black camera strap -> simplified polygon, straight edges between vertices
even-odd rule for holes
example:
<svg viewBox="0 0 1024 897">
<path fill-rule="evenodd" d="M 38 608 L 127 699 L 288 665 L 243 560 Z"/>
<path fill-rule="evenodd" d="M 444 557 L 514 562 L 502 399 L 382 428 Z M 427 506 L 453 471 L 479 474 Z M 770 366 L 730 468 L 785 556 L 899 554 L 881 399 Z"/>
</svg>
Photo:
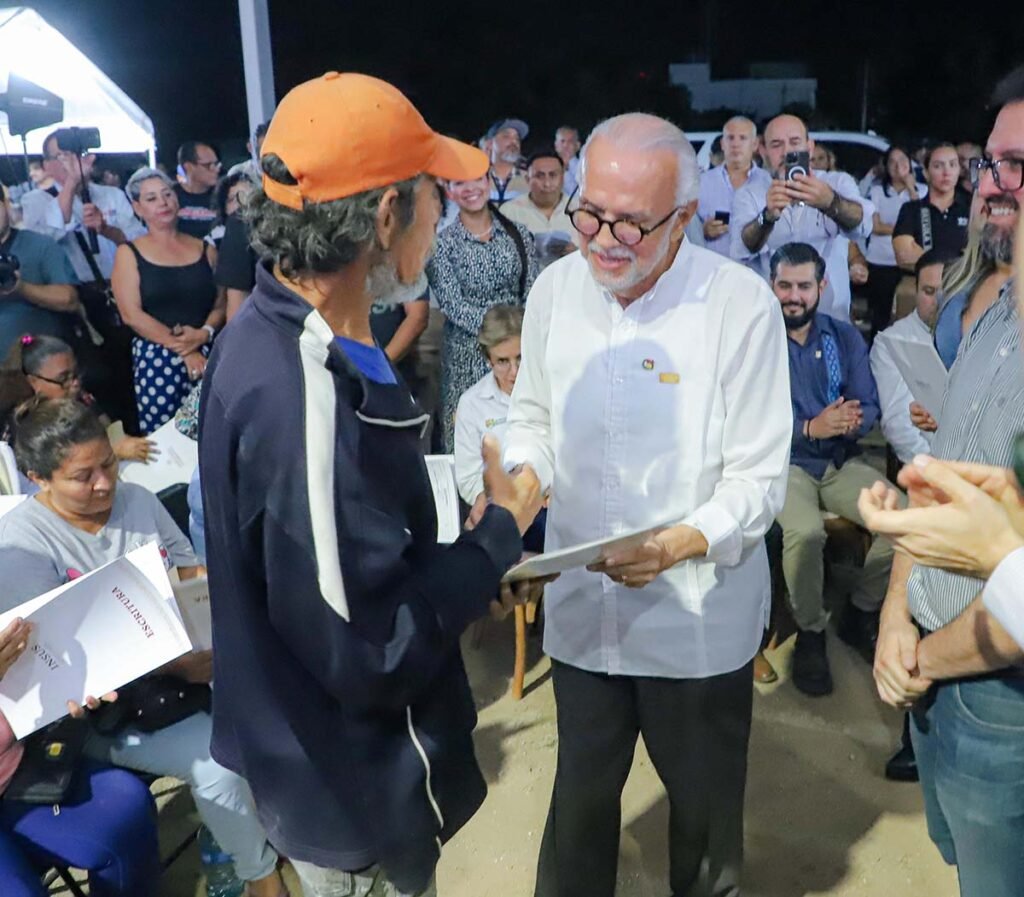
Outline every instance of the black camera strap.
<svg viewBox="0 0 1024 897">
<path fill-rule="evenodd" d="M 94 255 L 90 250 L 85 237 L 80 230 L 74 230 L 74 236 L 91 271 L 94 280 L 99 287 L 106 289 L 107 283 L 100 270 Z"/>
</svg>

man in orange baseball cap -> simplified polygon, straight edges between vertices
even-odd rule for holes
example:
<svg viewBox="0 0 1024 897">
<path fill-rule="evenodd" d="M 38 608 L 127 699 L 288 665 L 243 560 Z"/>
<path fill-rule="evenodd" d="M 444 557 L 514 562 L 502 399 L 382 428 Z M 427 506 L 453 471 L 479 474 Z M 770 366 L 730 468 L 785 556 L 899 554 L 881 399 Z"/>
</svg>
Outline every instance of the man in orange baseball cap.
<svg viewBox="0 0 1024 897">
<path fill-rule="evenodd" d="M 399 90 L 367 75 L 330 73 L 295 88 L 281 101 L 262 146 L 263 185 L 247 203 L 253 244 L 262 257 L 251 298 L 217 339 L 206 370 L 200 416 L 200 464 L 213 616 L 216 693 L 212 755 L 247 778 L 271 842 L 292 859 L 308 897 L 345 893 L 396 896 L 431 894 L 440 846 L 477 810 L 486 790 L 471 746 L 476 714 L 459 650 L 460 633 L 494 604 L 503 610 L 528 596 L 498 584 L 522 553 L 521 536 L 542 504 L 536 476 L 510 478 L 502 469 L 497 445 L 485 446 L 485 483 L 492 503 L 478 526 L 448 546 L 438 545 L 436 510 L 418 440 L 426 418 L 370 333 L 371 304 L 399 301 L 421 285 L 440 210 L 436 178 L 465 180 L 483 177 L 489 163 L 482 152 L 434 133 Z"/>
</svg>

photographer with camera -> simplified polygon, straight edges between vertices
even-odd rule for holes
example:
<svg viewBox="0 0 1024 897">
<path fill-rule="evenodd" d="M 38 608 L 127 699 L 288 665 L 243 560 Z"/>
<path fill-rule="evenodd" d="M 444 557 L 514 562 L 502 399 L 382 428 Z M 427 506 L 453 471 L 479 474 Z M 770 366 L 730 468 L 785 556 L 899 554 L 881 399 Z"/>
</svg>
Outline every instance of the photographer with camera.
<svg viewBox="0 0 1024 897">
<path fill-rule="evenodd" d="M 769 259 L 774 251 L 787 243 L 800 242 L 812 245 L 827 262 L 827 286 L 821 300 L 821 312 L 848 322 L 850 315 L 850 278 L 846 254 L 832 252 L 836 242 L 841 236 L 853 240 L 869 236 L 875 207 L 860 195 L 855 180 L 847 173 L 812 170 L 809 158 L 816 148 L 802 120 L 792 115 L 780 115 L 770 121 L 764 132 L 764 165 L 773 178 L 770 184 L 752 179 L 736 192 L 731 217 L 731 257 L 751 267 L 767 279 Z"/>
<path fill-rule="evenodd" d="M 85 152 L 100 142 L 96 129 L 60 129 L 47 136 L 43 146 L 43 168 L 55 183 L 49 190 L 34 190 L 22 198 L 23 227 L 60 241 L 69 258 L 79 280 L 84 284 L 100 280 L 108 280 L 112 271 L 116 247 L 143 234 L 145 230 L 135 217 L 126 196 L 120 189 L 90 182 L 89 177 L 95 163 L 95 155 Z"/>
<path fill-rule="evenodd" d="M 0 185 L 0 306 L 0 358 L 5 356 L 18 337 L 25 333 L 44 334 L 64 338 L 71 332 L 79 302 L 74 272 L 65 254 L 53 240 L 25 230 L 11 228 L 10 204 L 5 189 Z"/>
<path fill-rule="evenodd" d="M 43 167 L 54 183 L 49 189 L 37 189 L 22 197 L 23 227 L 57 240 L 69 258 L 79 283 L 79 297 L 91 327 L 102 336 L 103 346 L 83 335 L 73 343 L 82 365 L 86 386 L 115 419 L 122 420 L 128 433 L 137 431 L 130 351 L 130 334 L 117 317 L 108 289 L 117 246 L 144 234 L 146 230 L 134 215 L 125 193 L 118 188 L 89 182 L 96 156 L 86 151 L 100 146 L 100 134 L 95 128 L 65 128 L 50 133 L 43 143 Z"/>
</svg>

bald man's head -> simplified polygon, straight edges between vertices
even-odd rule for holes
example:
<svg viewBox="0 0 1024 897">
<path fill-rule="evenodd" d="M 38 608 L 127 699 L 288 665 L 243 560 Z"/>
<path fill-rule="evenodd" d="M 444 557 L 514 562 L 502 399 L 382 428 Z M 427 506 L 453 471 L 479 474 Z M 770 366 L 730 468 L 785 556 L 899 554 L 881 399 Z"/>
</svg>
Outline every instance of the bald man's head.
<svg viewBox="0 0 1024 897">
<path fill-rule="evenodd" d="M 804 151 L 813 152 L 815 142 L 809 138 L 805 123 L 797 116 L 785 114 L 772 119 L 765 128 L 764 138 L 765 156 L 768 170 L 775 176 L 781 176 L 786 153 Z"/>
<path fill-rule="evenodd" d="M 745 170 L 750 168 L 757 145 L 757 135 L 756 126 L 753 121 L 743 116 L 735 116 L 727 121 L 723 129 L 721 141 L 725 164 L 731 169 Z"/>
</svg>

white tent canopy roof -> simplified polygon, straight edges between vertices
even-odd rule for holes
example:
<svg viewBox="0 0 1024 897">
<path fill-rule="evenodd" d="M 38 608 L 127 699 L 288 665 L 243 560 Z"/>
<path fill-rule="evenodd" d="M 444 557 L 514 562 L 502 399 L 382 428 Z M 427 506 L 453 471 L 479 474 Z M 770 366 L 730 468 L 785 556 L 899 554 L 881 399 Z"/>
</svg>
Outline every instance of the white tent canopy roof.
<svg viewBox="0 0 1024 897">
<path fill-rule="evenodd" d="M 147 153 L 152 160 L 155 146 L 154 128 L 148 116 L 83 53 L 31 8 L 0 8 L 0 93 L 6 91 L 8 78 L 12 72 L 63 98 L 65 118 L 60 124 L 30 132 L 27 136 L 28 152 L 40 155 L 44 138 L 56 127 L 98 127 L 103 141 L 99 152 L 118 153 Z M 20 154 L 21 138 L 10 135 L 6 115 L 0 112 L 0 154 Z"/>
</svg>

